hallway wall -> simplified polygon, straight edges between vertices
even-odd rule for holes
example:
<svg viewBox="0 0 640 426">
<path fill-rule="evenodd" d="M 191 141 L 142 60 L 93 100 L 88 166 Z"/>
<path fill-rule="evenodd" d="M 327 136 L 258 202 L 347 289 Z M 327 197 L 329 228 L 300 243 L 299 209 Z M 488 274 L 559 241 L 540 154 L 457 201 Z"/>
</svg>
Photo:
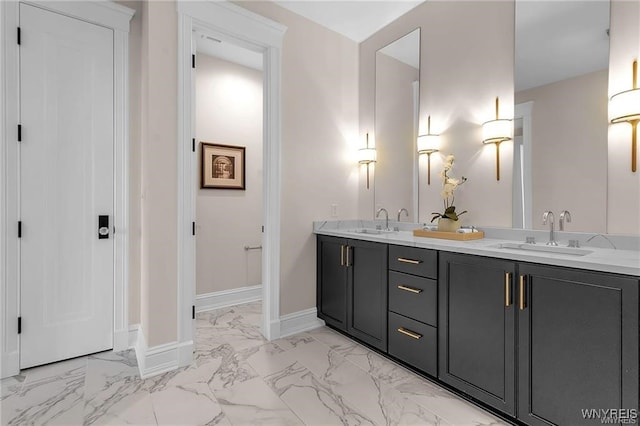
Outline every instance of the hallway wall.
<svg viewBox="0 0 640 426">
<path fill-rule="evenodd" d="M 244 245 L 257 246 L 262 245 L 263 195 L 263 151 L 262 129 L 263 121 L 263 93 L 262 72 L 217 58 L 198 53 L 196 72 L 196 138 L 199 168 L 201 165 L 201 147 L 202 142 L 245 147 L 245 190 L 199 188 L 197 193 L 196 208 L 196 291 L 197 295 L 261 284 L 261 250 L 244 251 Z"/>
</svg>

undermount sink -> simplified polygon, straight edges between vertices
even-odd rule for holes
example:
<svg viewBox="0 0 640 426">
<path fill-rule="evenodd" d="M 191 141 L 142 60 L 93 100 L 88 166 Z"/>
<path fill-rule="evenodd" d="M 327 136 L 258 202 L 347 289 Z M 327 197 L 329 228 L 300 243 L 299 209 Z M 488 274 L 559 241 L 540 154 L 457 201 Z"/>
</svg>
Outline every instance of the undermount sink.
<svg viewBox="0 0 640 426">
<path fill-rule="evenodd" d="M 584 256 L 593 253 L 593 251 L 580 248 L 543 245 L 530 244 L 528 243 L 502 243 L 491 247 L 505 249 L 528 251 L 552 253 L 579 256 Z"/>
<path fill-rule="evenodd" d="M 361 228 L 357 229 L 351 230 L 349 232 L 364 234 L 378 235 L 385 234 L 389 234 L 394 232 L 396 231 L 370 228 Z"/>
</svg>

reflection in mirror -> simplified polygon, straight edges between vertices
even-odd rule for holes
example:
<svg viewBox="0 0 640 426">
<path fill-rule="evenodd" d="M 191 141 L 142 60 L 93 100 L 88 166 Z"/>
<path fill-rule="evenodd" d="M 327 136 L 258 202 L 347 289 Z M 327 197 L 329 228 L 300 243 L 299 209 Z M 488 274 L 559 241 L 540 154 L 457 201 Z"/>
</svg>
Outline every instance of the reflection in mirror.
<svg viewBox="0 0 640 426">
<path fill-rule="evenodd" d="M 515 100 L 516 104 L 514 142 L 514 156 L 513 227 L 543 230 L 542 214 L 549 209 L 558 217 L 563 210 L 571 211 L 572 222 L 564 225 L 566 231 L 606 233 L 607 187 L 607 99 L 609 48 L 609 1 L 540 1 L 516 0 L 515 15 Z"/>
<path fill-rule="evenodd" d="M 417 160 L 416 145 L 419 97 L 420 53 L 420 29 L 418 28 L 376 52 L 375 77 L 375 145 L 377 152 L 377 162 L 375 166 L 375 209 L 383 207 L 389 211 L 391 217 L 395 218 L 397 212 L 403 208 L 409 210 L 409 217 L 402 220 L 415 221 L 417 217 Z"/>
</svg>

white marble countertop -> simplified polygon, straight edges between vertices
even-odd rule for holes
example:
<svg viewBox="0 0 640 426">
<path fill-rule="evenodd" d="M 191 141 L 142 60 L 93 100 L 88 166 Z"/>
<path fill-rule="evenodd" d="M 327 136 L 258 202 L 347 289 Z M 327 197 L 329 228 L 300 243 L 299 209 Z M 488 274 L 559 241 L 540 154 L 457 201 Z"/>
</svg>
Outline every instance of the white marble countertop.
<svg viewBox="0 0 640 426">
<path fill-rule="evenodd" d="M 421 237 L 414 237 L 412 230 L 420 227 L 420 224 L 394 223 L 389 227 L 400 225 L 400 231 L 378 234 L 370 234 L 356 233 L 355 230 L 364 228 L 373 229 L 380 222 L 351 220 L 349 221 L 334 221 L 314 222 L 313 232 L 316 234 L 430 249 L 542 264 L 621 274 L 640 277 L 640 251 L 638 245 L 640 238 L 607 235 L 603 237 L 597 234 L 559 233 L 556 239 L 560 246 L 567 246 L 568 238 L 580 240 L 580 248 L 592 252 L 582 256 L 566 254 L 499 248 L 502 243 L 524 242 L 524 235 L 536 237 L 537 244 L 544 245 L 546 240 L 543 236 L 548 236 L 548 232 L 515 230 L 492 228 L 481 228 L 485 233 L 485 238 L 477 240 L 460 241 Z M 593 241 L 592 245 L 584 244 L 590 237 Z M 603 238 L 593 238 L 598 235 Z M 605 242 L 608 247 L 602 247 Z"/>
</svg>

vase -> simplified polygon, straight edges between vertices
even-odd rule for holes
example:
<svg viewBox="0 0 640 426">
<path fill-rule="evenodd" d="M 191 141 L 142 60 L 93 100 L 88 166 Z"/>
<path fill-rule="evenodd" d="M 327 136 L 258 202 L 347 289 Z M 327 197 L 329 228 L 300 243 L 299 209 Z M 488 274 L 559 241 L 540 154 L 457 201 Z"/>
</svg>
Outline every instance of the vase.
<svg viewBox="0 0 640 426">
<path fill-rule="evenodd" d="M 446 218 L 439 218 L 438 223 L 438 231 L 445 232 L 455 232 L 459 229 L 461 225 L 461 221 L 459 220 L 454 220 Z"/>
</svg>

